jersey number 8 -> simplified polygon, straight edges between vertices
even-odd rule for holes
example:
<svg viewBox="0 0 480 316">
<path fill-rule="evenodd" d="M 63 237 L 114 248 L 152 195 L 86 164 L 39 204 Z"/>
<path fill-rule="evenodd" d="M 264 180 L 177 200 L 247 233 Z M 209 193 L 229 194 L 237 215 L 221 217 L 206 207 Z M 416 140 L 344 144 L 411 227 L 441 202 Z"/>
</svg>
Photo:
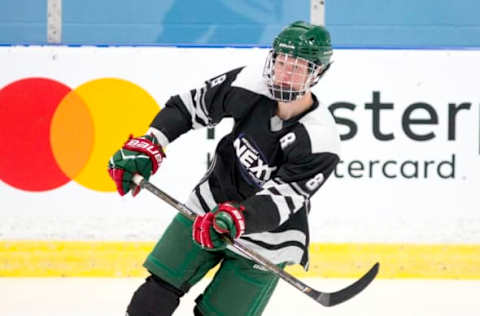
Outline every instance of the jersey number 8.
<svg viewBox="0 0 480 316">
<path fill-rule="evenodd" d="M 315 176 L 315 177 L 311 179 L 306 182 L 306 186 L 310 191 L 314 191 L 316 189 L 323 183 L 324 179 L 324 175 L 321 173 L 320 173 Z"/>
</svg>

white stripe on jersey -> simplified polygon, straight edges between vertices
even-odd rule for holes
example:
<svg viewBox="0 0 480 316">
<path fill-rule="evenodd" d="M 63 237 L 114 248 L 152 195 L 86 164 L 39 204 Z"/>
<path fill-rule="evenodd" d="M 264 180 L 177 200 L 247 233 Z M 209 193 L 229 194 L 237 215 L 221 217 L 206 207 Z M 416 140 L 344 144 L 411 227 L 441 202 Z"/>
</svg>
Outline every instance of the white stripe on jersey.
<svg viewBox="0 0 480 316">
<path fill-rule="evenodd" d="M 152 134 L 153 134 L 161 146 L 164 147 L 169 144 L 169 141 L 167 137 L 159 130 L 153 127 L 150 127 L 147 132 L 147 135 Z"/>
<path fill-rule="evenodd" d="M 273 263 L 277 264 L 288 261 L 292 263 L 301 263 L 304 251 L 300 246 L 288 246 L 276 249 L 268 249 L 247 240 L 240 238 L 240 242 L 244 244 L 261 255 L 272 261 Z M 296 242 L 305 246 L 307 237 L 303 231 L 291 229 L 283 232 L 264 232 L 244 235 L 254 241 L 263 243 L 274 246 L 279 245 L 285 242 Z M 212 194 L 208 181 L 205 181 L 198 186 L 198 192 L 209 208 L 213 209 L 217 204 Z M 280 195 L 273 195 L 270 191 L 264 190 L 274 201 L 281 211 L 281 215 L 282 221 L 287 220 L 291 213 L 288 205 L 284 197 Z M 204 210 L 194 190 L 190 195 L 186 204 L 191 209 L 201 216 L 211 210 Z M 229 249 L 240 255 L 246 256 L 230 246 Z M 295 191 L 289 189 L 290 193 Z M 278 187 L 277 183 L 274 187 Z"/>
<path fill-rule="evenodd" d="M 210 121 L 208 117 L 208 112 L 206 108 L 205 101 L 206 88 L 205 86 L 198 89 L 196 89 L 195 94 L 195 100 L 194 98 L 196 110 L 200 117 L 207 125 L 209 121 Z"/>
<path fill-rule="evenodd" d="M 290 183 L 299 193 L 307 199 L 309 199 L 309 194 L 304 191 L 296 182 L 291 182 L 293 183 Z"/>
<path fill-rule="evenodd" d="M 204 215 L 205 213 L 197 196 L 196 195 L 195 191 L 193 191 L 189 196 L 185 205 L 194 212 L 199 215 Z"/>
<path fill-rule="evenodd" d="M 312 148 L 312 153 L 330 152 L 335 154 L 340 155 L 340 137 L 336 129 L 336 124 L 332 114 L 330 112 L 320 101 L 317 109 L 309 113 L 298 121 L 305 127 L 305 128 L 309 136 Z"/>
<path fill-rule="evenodd" d="M 294 182 L 290 183 L 282 182 L 284 181 L 279 178 L 275 178 L 265 183 L 264 188 L 268 188 L 272 187 L 276 188 L 279 192 L 281 194 L 285 196 L 289 196 L 293 198 L 296 197 L 295 200 L 300 200 L 302 204 L 306 201 L 304 200 L 309 198 L 309 197 L 298 185 L 298 184 Z M 295 185 L 295 188 L 291 187 Z M 300 207 L 302 206 L 301 204 Z"/>
<path fill-rule="evenodd" d="M 261 195 L 266 192 L 268 193 L 263 195 L 268 195 L 269 195 L 272 200 L 275 204 L 276 205 L 279 212 L 280 219 L 280 223 L 278 224 L 281 224 L 288 220 L 291 213 L 290 209 L 286 201 L 285 197 L 279 195 L 275 195 L 271 194 L 269 190 L 264 190 L 256 194 Z"/>
<path fill-rule="evenodd" d="M 281 178 L 277 177 L 271 180 L 278 185 L 288 185 L 295 193 L 293 194 L 299 194 L 303 196 L 304 198 L 308 200 L 310 198 L 310 194 L 306 193 L 296 182 L 290 182 L 288 183 L 283 181 Z"/>
<path fill-rule="evenodd" d="M 296 212 L 302 208 L 305 204 L 309 196 L 304 196 L 295 191 L 290 184 L 282 181 L 278 178 L 267 181 L 263 187 L 265 189 L 257 193 L 257 195 L 266 195 L 270 196 L 272 200 L 275 204 L 279 212 L 280 221 L 280 225 L 289 219 L 290 215 Z M 293 209 L 287 202 L 287 198 L 289 198 L 293 205 Z M 272 192 L 272 190 L 278 192 L 278 194 Z"/>
<path fill-rule="evenodd" d="M 195 129 L 203 127 L 208 124 L 209 120 L 205 112 L 201 108 L 200 103 L 198 99 L 200 96 L 200 90 L 202 89 L 197 89 L 195 95 L 195 100 L 193 99 L 190 92 L 187 92 L 180 95 L 179 96 L 190 114 L 192 118 L 192 128 Z M 202 124 L 197 122 L 196 118 L 198 118 L 205 123 Z"/>
<path fill-rule="evenodd" d="M 208 125 L 210 121 L 207 108 L 206 109 L 206 104 L 205 99 L 207 88 L 208 87 L 204 86 L 196 91 L 196 96 L 195 96 L 197 103 L 207 119 L 206 122 Z"/>
<path fill-rule="evenodd" d="M 273 245 L 277 245 L 285 242 L 294 241 L 298 242 L 304 245 L 306 244 L 306 234 L 299 230 L 295 230 L 287 230 L 282 232 L 278 232 L 274 233 L 270 232 L 255 233 L 246 235 L 243 235 L 253 240 L 258 241 L 264 242 Z"/>
<path fill-rule="evenodd" d="M 209 186 L 208 180 L 206 181 L 204 181 L 199 187 L 200 194 L 209 208 L 209 210 L 213 210 L 217 205 L 218 204 L 215 200 Z"/>
<path fill-rule="evenodd" d="M 271 99 L 273 98 L 269 90 L 263 77 L 263 64 L 258 63 L 244 67 L 238 74 L 236 78 L 231 85 L 233 87 L 239 87 L 265 96 Z"/>
</svg>

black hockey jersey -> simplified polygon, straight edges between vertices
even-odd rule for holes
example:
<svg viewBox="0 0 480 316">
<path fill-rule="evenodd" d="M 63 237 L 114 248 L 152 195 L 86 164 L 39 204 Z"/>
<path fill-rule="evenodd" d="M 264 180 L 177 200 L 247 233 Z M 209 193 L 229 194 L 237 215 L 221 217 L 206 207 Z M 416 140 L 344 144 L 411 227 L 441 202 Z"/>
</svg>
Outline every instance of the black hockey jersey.
<svg viewBox="0 0 480 316">
<path fill-rule="evenodd" d="M 322 185 L 334 169 L 339 159 L 339 149 L 340 139 L 336 131 L 334 119 L 328 110 L 313 96 L 314 104 L 308 111 L 285 121 L 276 116 L 277 102 L 273 100 L 262 77 L 261 67 L 242 67 L 228 72 L 206 82 L 204 86 L 170 98 L 164 107 L 154 119 L 149 130 L 164 146 L 192 128 L 213 127 L 225 117 L 231 117 L 234 121 L 233 130 L 218 143 L 213 161 L 207 173 L 193 191 L 186 205 L 201 214 L 212 209 L 219 203 L 226 201 L 238 201 L 245 206 L 246 231 L 241 239 L 244 244 L 275 263 L 300 263 L 306 268 L 308 264 L 308 248 L 309 238 L 307 217 L 310 210 L 310 198 Z"/>
</svg>

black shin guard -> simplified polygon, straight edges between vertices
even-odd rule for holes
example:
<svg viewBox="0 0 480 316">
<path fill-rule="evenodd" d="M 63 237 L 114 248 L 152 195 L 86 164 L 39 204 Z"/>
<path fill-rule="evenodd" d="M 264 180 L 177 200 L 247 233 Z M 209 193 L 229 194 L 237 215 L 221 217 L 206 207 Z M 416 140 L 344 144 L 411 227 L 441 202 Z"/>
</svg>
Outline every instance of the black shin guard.
<svg viewBox="0 0 480 316">
<path fill-rule="evenodd" d="M 179 299 L 184 293 L 176 288 L 155 276 L 151 275 L 146 280 L 137 290 L 134 294 L 127 309 L 127 316 L 171 316 L 179 304 Z"/>
</svg>

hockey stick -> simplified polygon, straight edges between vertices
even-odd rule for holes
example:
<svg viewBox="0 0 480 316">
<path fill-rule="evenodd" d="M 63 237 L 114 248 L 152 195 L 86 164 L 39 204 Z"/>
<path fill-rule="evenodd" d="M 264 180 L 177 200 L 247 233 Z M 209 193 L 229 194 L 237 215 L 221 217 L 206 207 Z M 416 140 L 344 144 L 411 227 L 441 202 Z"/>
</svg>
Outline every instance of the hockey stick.
<svg viewBox="0 0 480 316">
<path fill-rule="evenodd" d="M 227 239 L 228 243 L 247 257 L 260 264 L 279 277 L 290 284 L 322 305 L 327 307 L 337 305 L 350 299 L 359 293 L 369 285 L 377 275 L 379 267 L 378 262 L 362 277 L 352 284 L 345 288 L 335 292 L 323 292 L 313 289 L 262 256 L 241 243 L 242 241 Z M 132 178 L 134 183 L 144 189 L 152 193 L 176 209 L 185 216 L 192 220 L 196 218 L 197 214 L 190 209 L 185 205 L 179 202 L 149 182 L 139 175 L 136 175 Z"/>
</svg>

